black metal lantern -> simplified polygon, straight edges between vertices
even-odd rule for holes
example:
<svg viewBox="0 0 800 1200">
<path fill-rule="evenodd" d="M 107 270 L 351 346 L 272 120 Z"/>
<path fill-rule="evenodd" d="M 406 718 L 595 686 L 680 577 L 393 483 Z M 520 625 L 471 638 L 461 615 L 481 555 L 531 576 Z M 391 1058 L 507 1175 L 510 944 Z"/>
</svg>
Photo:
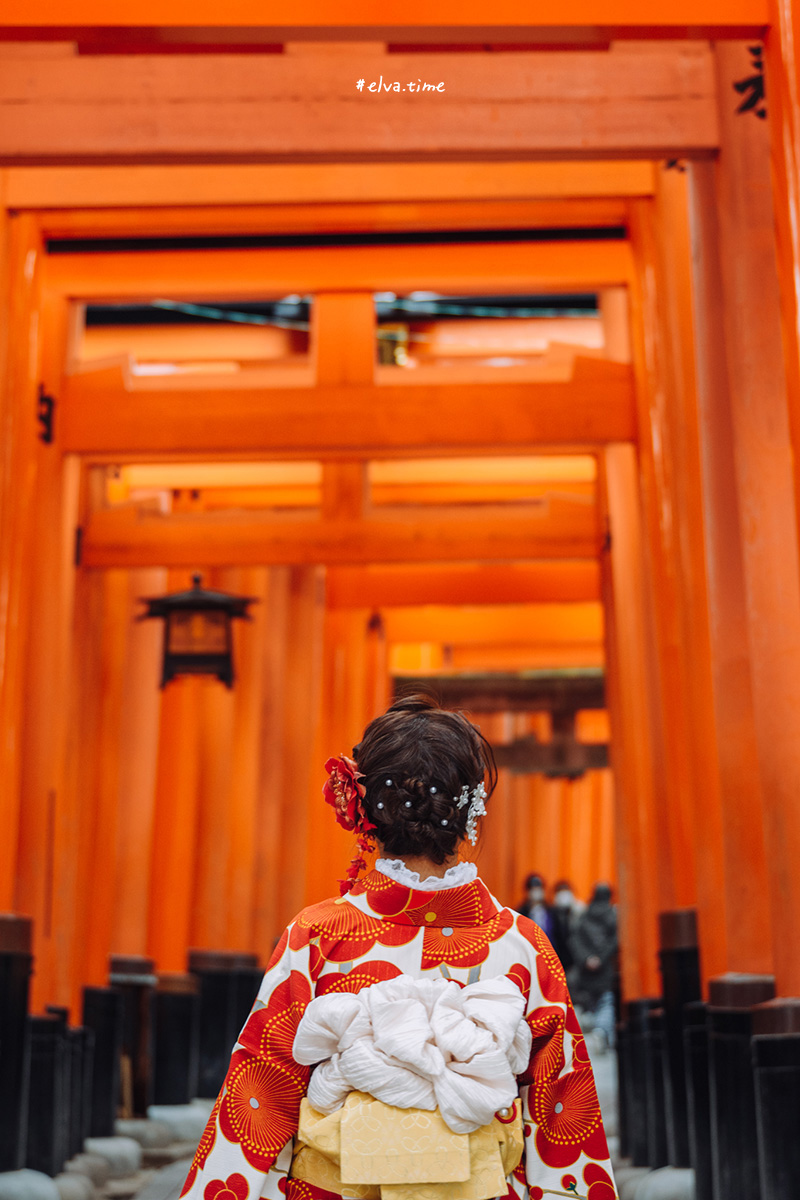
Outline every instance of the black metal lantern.
<svg viewBox="0 0 800 1200">
<path fill-rule="evenodd" d="M 250 619 L 247 610 L 255 599 L 202 588 L 201 575 L 193 575 L 193 589 L 144 600 L 149 609 L 138 619 L 161 618 L 165 622 L 161 687 L 177 676 L 189 674 L 214 675 L 230 688 L 234 680 L 231 621 L 235 618 Z"/>
</svg>

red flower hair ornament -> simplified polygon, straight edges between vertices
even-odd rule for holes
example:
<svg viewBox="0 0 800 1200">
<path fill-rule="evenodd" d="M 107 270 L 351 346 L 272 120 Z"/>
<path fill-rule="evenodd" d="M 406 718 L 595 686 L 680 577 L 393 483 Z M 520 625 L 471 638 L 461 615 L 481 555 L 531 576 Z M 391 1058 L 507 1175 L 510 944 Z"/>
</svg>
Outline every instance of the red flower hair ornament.
<svg viewBox="0 0 800 1200">
<path fill-rule="evenodd" d="M 363 855 L 372 851 L 374 847 L 367 835 L 378 828 L 367 819 L 362 803 L 366 793 L 365 786 L 360 782 L 363 778 L 355 762 L 344 754 L 329 759 L 324 766 L 329 775 L 323 789 L 324 800 L 333 807 L 337 822 L 348 831 L 357 831 L 357 851 L 348 869 L 346 878 L 340 881 L 340 894 L 345 895 L 354 885 L 359 873 L 366 865 Z"/>
</svg>

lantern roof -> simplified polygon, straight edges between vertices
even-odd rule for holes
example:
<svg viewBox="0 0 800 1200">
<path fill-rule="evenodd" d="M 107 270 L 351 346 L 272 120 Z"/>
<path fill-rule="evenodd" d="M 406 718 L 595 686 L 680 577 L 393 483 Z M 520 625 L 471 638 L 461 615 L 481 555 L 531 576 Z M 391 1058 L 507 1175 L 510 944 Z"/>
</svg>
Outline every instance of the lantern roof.
<svg viewBox="0 0 800 1200">
<path fill-rule="evenodd" d="M 203 588 L 201 575 L 193 575 L 193 588 L 187 590 L 149 598 L 142 598 L 142 602 L 149 606 L 143 617 L 167 617 L 172 611 L 222 611 L 232 618 L 248 618 L 248 606 L 257 601 L 255 597 L 239 596 L 224 592 Z"/>
</svg>

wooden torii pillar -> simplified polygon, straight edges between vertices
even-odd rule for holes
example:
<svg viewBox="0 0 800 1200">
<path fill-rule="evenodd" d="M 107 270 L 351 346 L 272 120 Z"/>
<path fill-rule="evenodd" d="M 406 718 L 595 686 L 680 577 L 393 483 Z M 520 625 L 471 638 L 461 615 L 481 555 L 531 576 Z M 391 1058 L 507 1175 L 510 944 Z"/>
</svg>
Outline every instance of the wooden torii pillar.
<svg viewBox="0 0 800 1200">
<path fill-rule="evenodd" d="M 787 386 L 794 370 L 791 352 L 784 365 L 780 335 L 780 306 L 769 179 L 768 129 L 753 113 L 736 114 L 731 84 L 748 65 L 743 49 L 732 46 L 717 48 L 722 144 L 718 165 L 692 165 L 693 198 L 697 235 L 698 322 L 705 333 L 706 371 L 701 357 L 701 411 L 707 424 L 704 456 L 708 472 L 730 472 L 735 488 L 734 508 L 717 527 L 722 536 L 732 537 L 736 507 L 739 513 L 738 555 L 731 549 L 742 570 L 738 589 L 729 571 L 717 598 L 720 613 L 738 604 L 739 645 L 744 639 L 750 659 L 738 696 L 750 694 L 765 848 L 769 867 L 762 880 L 754 855 L 756 811 L 752 789 L 730 808 L 729 830 L 739 840 L 738 879 L 731 879 L 731 889 L 750 885 L 742 916 L 772 933 L 772 957 L 778 994 L 800 996 L 800 931 L 794 916 L 800 909 L 800 828 L 796 799 L 800 785 L 800 746 L 794 733 L 800 716 L 800 566 L 797 527 L 792 518 L 795 477 Z M 770 920 L 761 910 L 761 895 L 770 901 Z M 753 942 L 754 958 L 764 964 L 764 953 Z M 715 404 L 714 389 L 725 389 Z M 724 687 L 731 700 L 730 681 Z M 735 726 L 741 744 L 741 724 Z"/>
</svg>

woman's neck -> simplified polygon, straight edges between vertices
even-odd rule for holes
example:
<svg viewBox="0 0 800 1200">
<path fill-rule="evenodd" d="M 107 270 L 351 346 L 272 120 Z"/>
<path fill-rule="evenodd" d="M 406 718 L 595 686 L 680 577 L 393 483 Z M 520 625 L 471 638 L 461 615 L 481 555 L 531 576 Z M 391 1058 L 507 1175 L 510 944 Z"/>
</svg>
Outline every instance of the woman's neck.
<svg viewBox="0 0 800 1200">
<path fill-rule="evenodd" d="M 457 853 L 452 855 L 440 864 L 426 857 L 422 856 L 391 854 L 380 849 L 380 857 L 385 857 L 391 859 L 400 859 L 410 871 L 417 873 L 420 881 L 431 876 L 442 878 L 449 869 L 457 865 L 459 860 Z"/>
</svg>

